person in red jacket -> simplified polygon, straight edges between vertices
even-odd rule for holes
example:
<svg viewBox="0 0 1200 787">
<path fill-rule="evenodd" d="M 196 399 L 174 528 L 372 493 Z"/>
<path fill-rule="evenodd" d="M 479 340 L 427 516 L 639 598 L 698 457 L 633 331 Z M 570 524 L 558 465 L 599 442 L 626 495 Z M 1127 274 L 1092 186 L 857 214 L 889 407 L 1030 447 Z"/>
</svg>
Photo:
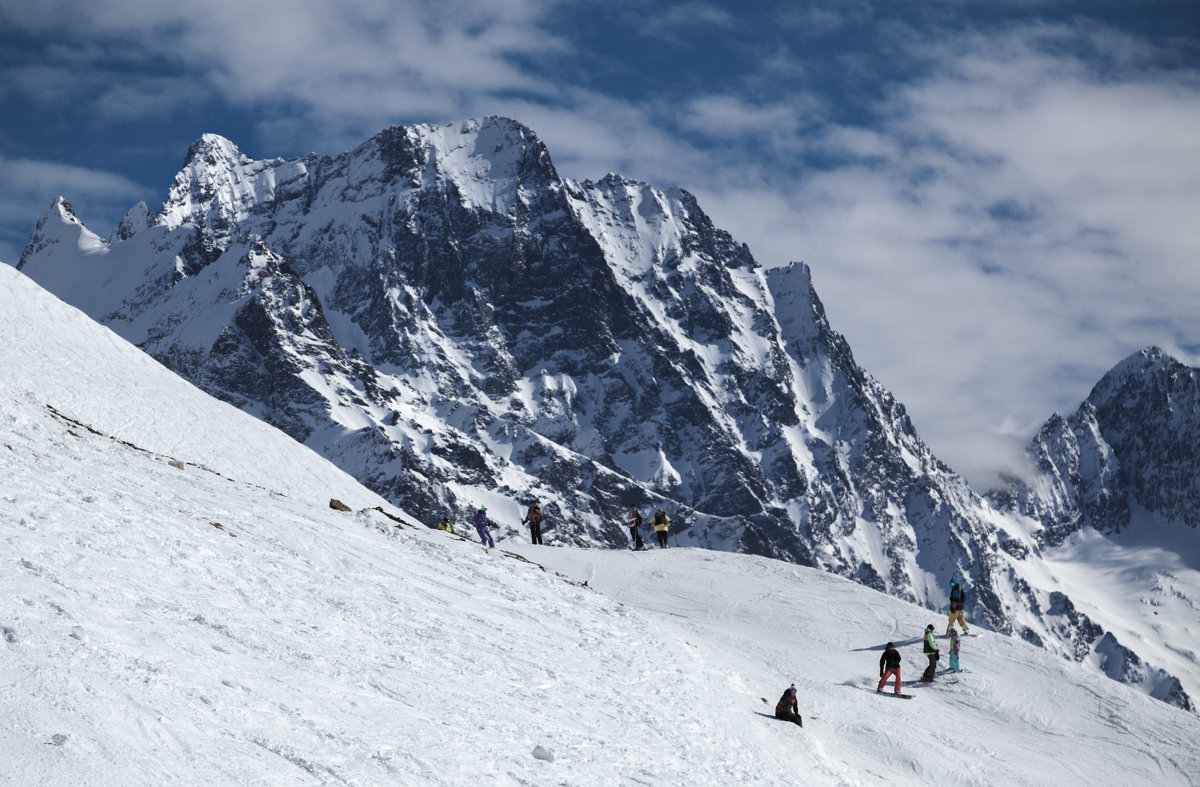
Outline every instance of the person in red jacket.
<svg viewBox="0 0 1200 787">
<path fill-rule="evenodd" d="M 531 534 L 532 544 L 540 545 L 543 544 L 540 529 L 542 517 L 539 504 L 535 501 L 529 507 L 526 516 L 522 521 L 523 524 L 528 524 Z"/>
<path fill-rule="evenodd" d="M 892 642 L 888 642 L 880 659 L 879 666 L 880 678 L 876 691 L 881 692 L 890 677 L 895 676 L 894 693 L 901 694 L 901 672 L 900 667 L 901 655 Z"/>
<path fill-rule="evenodd" d="M 776 706 L 775 712 L 775 716 L 782 720 L 790 721 L 802 727 L 802 719 L 798 713 L 797 692 L 796 686 L 793 683 L 783 694 Z"/>
<path fill-rule="evenodd" d="M 639 530 L 643 520 L 636 506 L 630 506 L 627 518 L 627 526 L 629 527 L 634 550 L 641 550 L 645 549 Z"/>
</svg>

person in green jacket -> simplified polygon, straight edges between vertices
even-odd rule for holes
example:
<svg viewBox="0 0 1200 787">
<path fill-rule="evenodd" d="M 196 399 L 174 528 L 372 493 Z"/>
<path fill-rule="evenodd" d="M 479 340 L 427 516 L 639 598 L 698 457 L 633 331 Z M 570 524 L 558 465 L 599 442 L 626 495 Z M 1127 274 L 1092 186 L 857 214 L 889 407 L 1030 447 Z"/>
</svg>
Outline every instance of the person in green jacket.
<svg viewBox="0 0 1200 787">
<path fill-rule="evenodd" d="M 933 682 L 936 671 L 937 662 L 940 658 L 939 649 L 934 637 L 934 628 L 933 624 L 929 624 L 926 628 L 924 638 L 924 645 L 923 650 L 929 661 L 928 665 L 921 678 L 921 682 L 926 683 Z"/>
</svg>

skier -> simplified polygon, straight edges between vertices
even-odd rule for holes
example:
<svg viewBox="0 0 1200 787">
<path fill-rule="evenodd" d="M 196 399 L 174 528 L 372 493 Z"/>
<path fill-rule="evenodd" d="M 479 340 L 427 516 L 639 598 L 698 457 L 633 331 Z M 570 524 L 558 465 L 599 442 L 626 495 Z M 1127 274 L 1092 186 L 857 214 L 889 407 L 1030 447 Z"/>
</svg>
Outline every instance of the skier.
<svg viewBox="0 0 1200 787">
<path fill-rule="evenodd" d="M 936 666 L 940 656 L 938 646 L 934 639 L 934 628 L 933 624 L 929 624 L 926 628 L 924 638 L 924 646 L 923 650 L 929 661 L 928 665 L 921 678 L 921 682 L 926 683 L 933 682 L 936 670 Z"/>
<path fill-rule="evenodd" d="M 474 524 L 483 544 L 490 548 L 494 548 L 495 545 L 489 530 L 490 523 L 487 515 L 487 509 L 486 505 L 481 505 L 480 509 L 477 513 L 474 520 Z"/>
<path fill-rule="evenodd" d="M 803 728 L 802 719 L 798 712 L 797 693 L 797 688 L 793 683 L 783 694 L 777 704 L 775 711 L 775 717 L 783 720 L 790 721 Z"/>
<path fill-rule="evenodd" d="M 957 672 L 961 671 L 959 663 L 959 656 L 960 642 L 957 629 L 952 626 L 950 630 L 949 665 L 950 671 Z"/>
<path fill-rule="evenodd" d="M 658 540 L 659 548 L 668 548 L 668 528 L 670 524 L 670 519 L 665 513 L 661 506 L 656 509 L 651 523 L 655 530 Z"/>
<path fill-rule="evenodd" d="M 956 622 L 962 625 L 964 637 L 969 633 L 968 627 L 965 621 L 964 612 L 965 592 L 959 584 L 956 579 L 952 578 L 950 582 L 950 609 L 947 627 L 947 636 Z"/>
<path fill-rule="evenodd" d="M 901 694 L 901 671 L 900 667 L 901 655 L 892 642 L 887 642 L 879 663 L 880 679 L 876 690 L 881 693 L 889 678 L 895 675 L 894 694 Z"/>
<path fill-rule="evenodd" d="M 525 519 L 522 520 L 522 524 L 528 524 L 530 529 L 532 544 L 540 545 L 543 543 L 540 529 L 542 516 L 539 505 L 535 500 L 530 506 L 526 515 Z"/>
<path fill-rule="evenodd" d="M 634 550 L 644 550 L 645 546 L 640 535 L 639 528 L 642 523 L 642 518 L 639 512 L 635 506 L 630 506 L 627 521 L 630 532 Z"/>
</svg>

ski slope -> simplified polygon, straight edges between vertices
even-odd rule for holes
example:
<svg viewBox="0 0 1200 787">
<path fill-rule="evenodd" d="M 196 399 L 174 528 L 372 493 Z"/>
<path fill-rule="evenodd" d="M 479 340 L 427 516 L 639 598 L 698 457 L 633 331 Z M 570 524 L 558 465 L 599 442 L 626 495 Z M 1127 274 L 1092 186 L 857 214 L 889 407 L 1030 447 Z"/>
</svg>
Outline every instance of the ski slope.
<svg viewBox="0 0 1200 787">
<path fill-rule="evenodd" d="M 879 651 L 888 639 L 900 646 L 909 682 L 923 667 L 918 638 L 926 623 L 943 624 L 927 611 L 818 571 L 753 557 L 688 548 L 635 553 L 505 544 L 498 551 L 428 528 L 403 526 L 374 507 L 413 522 L 313 453 L 252 418 L 210 399 L 8 267 L 0 266 L 3 383 L 0 399 L 0 783 L 17 785 L 306 784 L 488 785 L 865 784 L 1190 784 L 1200 772 L 1200 719 L 1030 646 L 986 632 L 964 641 L 962 675 L 927 687 L 909 683 L 911 702 L 873 694 Z M 804 729 L 769 718 L 776 698 L 793 681 L 799 687 Z M 350 514 L 328 508 L 332 496 L 350 504 Z"/>
</svg>

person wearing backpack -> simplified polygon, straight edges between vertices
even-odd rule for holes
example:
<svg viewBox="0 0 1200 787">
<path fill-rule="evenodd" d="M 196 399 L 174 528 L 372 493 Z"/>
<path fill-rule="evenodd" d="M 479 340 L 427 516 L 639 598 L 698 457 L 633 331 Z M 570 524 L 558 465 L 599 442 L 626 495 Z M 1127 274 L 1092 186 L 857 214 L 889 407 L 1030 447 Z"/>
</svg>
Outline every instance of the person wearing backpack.
<svg viewBox="0 0 1200 787">
<path fill-rule="evenodd" d="M 670 519 L 665 513 L 661 506 L 656 509 L 651 523 L 655 530 L 657 536 L 659 548 L 668 548 L 668 530 L 670 523 Z"/>
<path fill-rule="evenodd" d="M 639 512 L 635 506 L 630 506 L 627 518 L 627 526 L 629 527 L 634 550 L 645 550 L 644 543 L 640 535 L 639 529 L 642 523 L 642 518 Z"/>
<path fill-rule="evenodd" d="M 956 622 L 962 625 L 963 631 L 965 637 L 969 632 L 964 615 L 965 592 L 954 577 L 950 582 L 950 593 L 949 602 L 950 606 L 949 617 L 947 625 L 947 636 Z"/>
<path fill-rule="evenodd" d="M 523 524 L 528 524 L 531 534 L 532 544 L 539 545 L 543 544 L 540 530 L 542 517 L 539 505 L 535 500 L 529 507 L 528 511 L 525 517 L 522 521 Z"/>
</svg>

